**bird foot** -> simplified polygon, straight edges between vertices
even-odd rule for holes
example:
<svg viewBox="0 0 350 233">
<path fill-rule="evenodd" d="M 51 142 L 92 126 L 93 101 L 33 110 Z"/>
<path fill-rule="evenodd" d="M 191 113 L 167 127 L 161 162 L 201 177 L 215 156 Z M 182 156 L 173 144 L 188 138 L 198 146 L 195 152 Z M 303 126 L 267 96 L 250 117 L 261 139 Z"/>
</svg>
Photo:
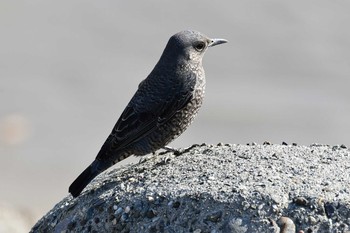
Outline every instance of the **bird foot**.
<svg viewBox="0 0 350 233">
<path fill-rule="evenodd" d="M 176 156 L 181 154 L 182 150 L 167 146 L 164 146 L 163 149 L 167 152 L 172 152 L 175 156 L 176 154 Z"/>
<path fill-rule="evenodd" d="M 144 163 L 145 162 L 151 159 L 156 157 L 156 155 L 153 151 L 153 153 L 143 156 L 140 158 L 138 164 Z"/>
</svg>

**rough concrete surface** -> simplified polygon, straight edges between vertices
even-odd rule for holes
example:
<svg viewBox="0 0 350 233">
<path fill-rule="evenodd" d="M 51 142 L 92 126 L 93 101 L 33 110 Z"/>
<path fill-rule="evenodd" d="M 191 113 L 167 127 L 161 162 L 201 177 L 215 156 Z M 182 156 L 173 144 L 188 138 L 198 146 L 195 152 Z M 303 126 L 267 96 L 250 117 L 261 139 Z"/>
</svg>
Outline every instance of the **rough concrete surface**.
<svg viewBox="0 0 350 233">
<path fill-rule="evenodd" d="M 281 232 L 285 233 L 296 232 L 348 232 L 350 223 L 350 187 L 349 183 L 350 151 L 343 145 L 339 146 L 317 145 L 306 146 L 288 145 L 272 145 L 268 142 L 261 145 L 253 143 L 249 145 L 226 144 L 210 145 L 196 145 L 178 152 L 161 152 L 144 160 L 138 164 L 107 172 L 96 178 L 79 197 L 74 199 L 69 195 L 60 202 L 33 227 L 31 232 L 193 232 L 197 233 L 212 232 Z"/>
</svg>

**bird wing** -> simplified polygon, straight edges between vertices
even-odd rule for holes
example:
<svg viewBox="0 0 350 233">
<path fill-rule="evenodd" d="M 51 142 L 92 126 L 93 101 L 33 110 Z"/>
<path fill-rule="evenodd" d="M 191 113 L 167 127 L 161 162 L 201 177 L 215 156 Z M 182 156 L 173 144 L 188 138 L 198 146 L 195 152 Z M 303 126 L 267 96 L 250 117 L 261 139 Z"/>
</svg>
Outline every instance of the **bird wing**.
<svg viewBox="0 0 350 233">
<path fill-rule="evenodd" d="M 166 123 L 168 121 L 179 111 L 185 107 L 192 98 L 194 88 L 196 81 L 196 77 L 192 73 L 185 83 L 178 83 L 175 88 L 172 86 L 172 90 L 164 90 L 157 101 L 152 101 L 145 98 L 142 102 L 142 108 L 138 107 L 138 105 L 133 104 L 133 99 L 125 109 L 116 124 L 96 158 L 108 156 L 109 152 L 110 152 L 122 149 L 151 133 L 161 125 Z M 138 91 L 142 90 L 142 86 L 141 84 Z"/>
</svg>

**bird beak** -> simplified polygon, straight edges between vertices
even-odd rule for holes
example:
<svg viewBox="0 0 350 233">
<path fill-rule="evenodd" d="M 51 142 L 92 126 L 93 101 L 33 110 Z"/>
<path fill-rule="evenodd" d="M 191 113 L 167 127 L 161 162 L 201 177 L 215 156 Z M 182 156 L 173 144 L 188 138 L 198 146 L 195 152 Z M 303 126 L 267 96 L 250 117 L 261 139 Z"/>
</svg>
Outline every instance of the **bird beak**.
<svg viewBox="0 0 350 233">
<path fill-rule="evenodd" d="M 213 47 L 213 46 L 225 43 L 229 42 L 228 41 L 224 39 L 211 39 L 209 43 L 208 47 Z"/>
</svg>

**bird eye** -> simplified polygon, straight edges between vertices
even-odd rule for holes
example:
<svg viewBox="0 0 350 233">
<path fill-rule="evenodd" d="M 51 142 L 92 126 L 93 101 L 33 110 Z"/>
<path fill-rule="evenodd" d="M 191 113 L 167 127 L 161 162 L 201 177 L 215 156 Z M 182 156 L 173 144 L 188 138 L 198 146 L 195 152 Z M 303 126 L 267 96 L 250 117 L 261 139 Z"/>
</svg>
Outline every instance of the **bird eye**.
<svg viewBox="0 0 350 233">
<path fill-rule="evenodd" d="M 196 44 L 195 44 L 194 48 L 198 51 L 200 52 L 201 51 L 205 48 L 205 43 L 204 42 L 200 42 Z"/>
</svg>

